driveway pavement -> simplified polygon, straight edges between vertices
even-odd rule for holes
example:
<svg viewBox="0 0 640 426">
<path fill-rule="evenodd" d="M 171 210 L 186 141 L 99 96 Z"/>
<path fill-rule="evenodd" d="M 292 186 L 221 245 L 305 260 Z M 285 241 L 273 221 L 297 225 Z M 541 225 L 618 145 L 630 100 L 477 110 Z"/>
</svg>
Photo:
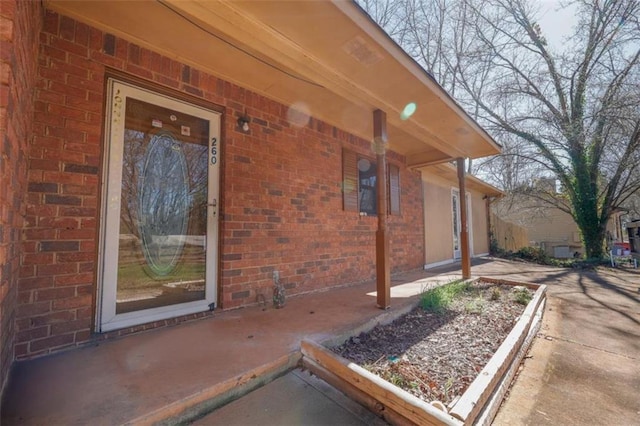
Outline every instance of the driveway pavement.
<svg viewBox="0 0 640 426">
<path fill-rule="evenodd" d="M 535 265 L 508 263 L 512 268 L 504 268 L 505 261 L 497 261 L 477 266 L 473 273 L 548 284 L 548 301 L 541 330 L 508 397 L 496 417 L 493 425 L 640 425 L 640 270 L 627 271 L 603 269 L 598 272 L 551 268 Z"/>
</svg>

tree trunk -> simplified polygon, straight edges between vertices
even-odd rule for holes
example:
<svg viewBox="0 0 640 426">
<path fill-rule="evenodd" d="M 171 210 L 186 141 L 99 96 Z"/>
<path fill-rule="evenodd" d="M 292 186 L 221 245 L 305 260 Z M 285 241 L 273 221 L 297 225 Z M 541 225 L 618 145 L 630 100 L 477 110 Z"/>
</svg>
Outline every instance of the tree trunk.
<svg viewBox="0 0 640 426">
<path fill-rule="evenodd" d="M 582 235 L 582 239 L 585 249 L 586 259 L 603 258 L 604 252 L 603 247 L 606 230 L 607 218 L 603 218 L 601 215 L 606 213 L 598 211 L 598 203 L 587 194 L 578 194 L 579 199 L 574 202 L 574 218 Z"/>
<path fill-rule="evenodd" d="M 586 229 L 580 229 L 583 234 L 583 242 L 585 247 L 586 255 L 587 259 L 602 259 L 604 256 L 604 252 L 603 247 L 606 230 L 606 226 L 602 225 L 597 227 L 589 227 Z"/>
</svg>

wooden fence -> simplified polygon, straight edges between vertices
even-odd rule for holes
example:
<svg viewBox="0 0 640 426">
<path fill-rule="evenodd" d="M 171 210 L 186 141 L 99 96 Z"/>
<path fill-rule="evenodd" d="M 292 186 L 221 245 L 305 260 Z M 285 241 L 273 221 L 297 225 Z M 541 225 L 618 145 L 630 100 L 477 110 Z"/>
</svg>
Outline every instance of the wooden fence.
<svg viewBox="0 0 640 426">
<path fill-rule="evenodd" d="M 523 227 L 517 225 L 503 220 L 498 217 L 493 213 L 491 213 L 491 231 L 498 245 L 498 247 L 506 251 L 516 251 L 523 247 L 530 246 L 527 230 Z"/>
</svg>

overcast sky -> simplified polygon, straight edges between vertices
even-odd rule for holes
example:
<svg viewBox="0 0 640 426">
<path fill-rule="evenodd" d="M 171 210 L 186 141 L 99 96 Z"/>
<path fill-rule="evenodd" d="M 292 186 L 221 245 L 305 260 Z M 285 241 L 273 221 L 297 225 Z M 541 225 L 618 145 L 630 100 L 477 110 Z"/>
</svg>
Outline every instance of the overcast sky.
<svg viewBox="0 0 640 426">
<path fill-rule="evenodd" d="M 575 14 L 575 7 L 560 8 L 560 2 L 557 0 L 538 0 L 541 4 L 541 19 L 539 23 L 545 36 L 550 44 L 555 47 L 560 47 L 564 37 L 570 34 L 576 22 Z"/>
</svg>

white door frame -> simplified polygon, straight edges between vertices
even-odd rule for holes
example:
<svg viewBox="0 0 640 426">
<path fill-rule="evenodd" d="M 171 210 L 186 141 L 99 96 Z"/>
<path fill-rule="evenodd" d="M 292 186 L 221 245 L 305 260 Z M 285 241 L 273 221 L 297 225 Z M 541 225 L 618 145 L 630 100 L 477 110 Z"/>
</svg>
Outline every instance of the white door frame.
<svg viewBox="0 0 640 426">
<path fill-rule="evenodd" d="M 107 85 L 107 110 L 105 128 L 105 151 L 100 241 L 99 246 L 98 303 L 96 327 L 99 333 L 145 323 L 208 310 L 211 304 L 217 302 L 218 252 L 218 237 L 217 200 L 219 200 L 220 126 L 221 113 L 211 110 L 115 79 L 109 78 Z M 205 290 L 205 298 L 201 300 L 124 313 L 116 314 L 117 273 L 118 264 L 120 209 L 121 203 L 120 196 L 122 181 L 123 145 L 126 99 L 129 97 L 185 113 L 209 121 L 207 220 Z"/>
<path fill-rule="evenodd" d="M 452 188 L 451 191 L 452 197 L 450 206 L 452 222 L 452 227 L 453 259 L 456 260 L 461 258 L 461 246 L 462 242 L 461 237 L 461 222 L 460 191 L 456 188 Z M 469 256 L 473 257 L 473 231 L 471 214 L 472 210 L 471 205 L 471 196 L 470 192 L 466 192 L 467 227 L 468 231 Z M 457 210 L 456 214 L 457 224 L 454 223 L 453 204 L 454 197 L 457 200 L 456 205 Z M 459 244 L 458 250 L 455 249 L 455 238 L 454 231 L 457 230 L 457 236 Z"/>
<path fill-rule="evenodd" d="M 473 241 L 473 232 L 472 211 L 471 196 L 470 192 L 466 192 L 466 198 L 467 218 L 468 234 L 469 254 L 470 258 L 474 256 Z"/>
<path fill-rule="evenodd" d="M 453 259 L 456 260 L 461 258 L 461 232 L 460 209 L 460 203 L 459 190 L 452 188 L 451 195 L 451 202 L 449 208 L 452 214 L 452 225 Z M 456 237 L 458 242 L 458 247 L 456 250 Z M 455 210 L 453 205 L 455 199 Z"/>
</svg>

